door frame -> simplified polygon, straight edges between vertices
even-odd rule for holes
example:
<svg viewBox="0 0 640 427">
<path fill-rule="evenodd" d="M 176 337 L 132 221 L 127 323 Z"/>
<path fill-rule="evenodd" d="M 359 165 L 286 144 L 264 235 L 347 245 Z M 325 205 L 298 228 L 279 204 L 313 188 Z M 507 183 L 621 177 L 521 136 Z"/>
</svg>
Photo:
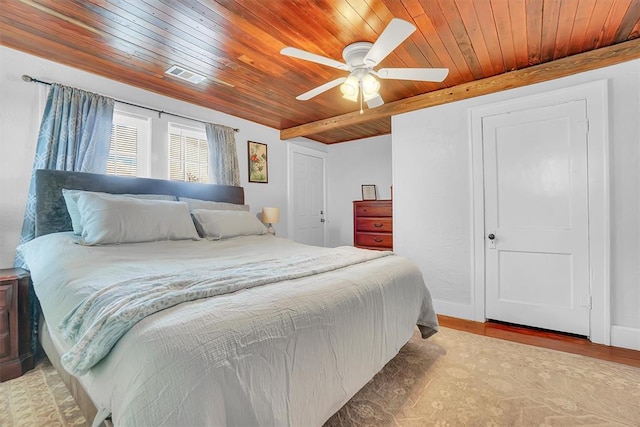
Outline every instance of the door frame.
<svg viewBox="0 0 640 427">
<path fill-rule="evenodd" d="M 288 170 L 287 185 L 287 217 L 289 218 L 288 225 L 288 237 L 293 240 L 295 227 L 294 204 L 293 166 L 294 154 L 301 154 L 321 158 L 323 161 L 322 176 L 323 174 L 323 206 L 325 220 L 328 216 L 327 211 L 327 174 L 326 170 L 327 166 L 327 153 L 323 151 L 318 150 L 299 145 L 293 142 L 288 142 L 287 158 Z M 327 243 L 327 228 L 325 221 L 323 230 L 323 236 L 325 247 Z"/>
<path fill-rule="evenodd" d="M 484 322 L 486 318 L 485 309 L 485 220 L 483 138 L 482 125 L 483 118 L 518 111 L 555 105 L 578 100 L 586 100 L 586 105 L 589 130 L 587 146 L 589 238 L 589 271 L 592 306 L 590 313 L 590 340 L 595 343 L 610 345 L 611 326 L 610 289 L 610 214 L 608 109 L 608 91 L 607 80 L 599 80 L 593 82 L 469 109 L 469 138 L 471 158 L 471 195 L 473 204 L 471 226 L 473 247 L 471 253 L 471 295 L 474 320 Z"/>
</svg>

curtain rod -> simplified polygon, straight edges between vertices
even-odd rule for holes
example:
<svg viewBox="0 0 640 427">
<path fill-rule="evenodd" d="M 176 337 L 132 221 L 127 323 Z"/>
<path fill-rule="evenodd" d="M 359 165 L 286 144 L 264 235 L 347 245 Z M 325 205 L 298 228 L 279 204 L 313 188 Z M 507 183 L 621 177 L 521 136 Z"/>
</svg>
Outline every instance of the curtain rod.
<svg viewBox="0 0 640 427">
<path fill-rule="evenodd" d="M 123 104 L 145 109 L 151 111 L 157 112 L 159 119 L 163 113 L 164 114 L 198 122 L 205 124 L 207 123 L 202 120 L 173 113 L 164 111 L 141 105 L 117 99 L 114 99 L 114 101 Z M 54 83 L 44 81 L 31 77 L 27 75 L 22 75 L 22 80 L 26 82 L 31 82 L 38 83 L 50 86 Z M 233 129 L 235 132 L 239 132 L 239 129 L 235 128 Z"/>
</svg>

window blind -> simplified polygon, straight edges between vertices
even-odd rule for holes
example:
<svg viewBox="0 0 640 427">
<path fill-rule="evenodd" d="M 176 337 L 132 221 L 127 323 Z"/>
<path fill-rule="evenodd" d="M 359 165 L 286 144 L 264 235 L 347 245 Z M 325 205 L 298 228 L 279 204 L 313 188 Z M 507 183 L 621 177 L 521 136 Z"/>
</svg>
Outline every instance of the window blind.
<svg viewBox="0 0 640 427">
<path fill-rule="evenodd" d="M 138 131 L 137 127 L 114 123 L 112 127 L 109 154 L 107 162 L 107 174 L 130 176 L 137 176 L 137 157 Z"/>
<path fill-rule="evenodd" d="M 209 179 L 208 175 L 209 153 L 205 132 L 196 132 L 175 127 L 171 127 L 169 135 L 169 178 L 173 180 L 208 183 Z"/>
</svg>

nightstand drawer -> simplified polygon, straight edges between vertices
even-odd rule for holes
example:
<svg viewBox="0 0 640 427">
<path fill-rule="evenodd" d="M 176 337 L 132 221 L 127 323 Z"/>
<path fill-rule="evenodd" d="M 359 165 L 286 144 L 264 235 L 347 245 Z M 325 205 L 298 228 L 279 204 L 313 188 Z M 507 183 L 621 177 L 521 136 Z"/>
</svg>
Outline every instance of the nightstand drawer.
<svg viewBox="0 0 640 427">
<path fill-rule="evenodd" d="M 13 295 L 14 283 L 10 281 L 4 283 L 11 283 L 7 285 L 0 285 L 0 359 L 11 355 L 12 348 L 11 341 L 11 320 L 10 316 L 12 311 L 14 310 L 13 301 Z"/>
<path fill-rule="evenodd" d="M 389 249 L 393 247 L 393 236 L 390 234 L 384 234 L 365 232 L 356 232 L 356 246 L 365 246 L 374 247 L 389 248 Z"/>
<path fill-rule="evenodd" d="M 12 310 L 13 300 L 13 290 L 14 284 L 10 284 L 8 285 L 0 285 L 0 312 L 7 312 Z"/>
<path fill-rule="evenodd" d="M 11 336 L 8 331 L 3 333 L 1 329 L 0 331 L 0 358 L 2 358 L 10 355 L 11 351 Z M 6 313 L 4 314 L 0 313 L 0 317 L 6 316 L 8 314 Z"/>
<path fill-rule="evenodd" d="M 392 232 L 392 218 L 356 218 L 356 230 L 361 231 L 384 232 Z"/>
</svg>

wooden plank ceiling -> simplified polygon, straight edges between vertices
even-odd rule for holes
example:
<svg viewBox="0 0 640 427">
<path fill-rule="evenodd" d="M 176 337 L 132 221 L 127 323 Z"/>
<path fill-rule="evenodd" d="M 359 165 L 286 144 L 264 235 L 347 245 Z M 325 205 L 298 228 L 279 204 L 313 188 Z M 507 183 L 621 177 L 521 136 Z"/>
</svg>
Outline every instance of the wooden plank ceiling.
<svg viewBox="0 0 640 427">
<path fill-rule="evenodd" d="M 625 56 L 611 50 L 590 63 L 601 66 L 640 56 L 640 44 L 627 41 L 636 39 L 640 31 L 640 0 L 214 0 L 106 0 L 76 1 L 54 0 L 0 0 L 0 44 L 132 85 L 279 129 L 285 137 L 303 135 L 326 144 L 390 133 L 390 115 L 423 105 L 412 101 L 444 93 L 456 94 L 458 86 L 474 93 L 474 83 L 494 82 L 499 74 L 515 80 L 531 74 L 512 74 L 539 64 L 548 64 L 551 70 L 558 59 L 626 42 Z M 355 41 L 374 42 L 394 16 L 409 21 L 418 29 L 378 66 L 383 67 L 445 67 L 451 71 L 443 83 L 383 80 L 380 92 L 386 103 L 376 115 L 375 108 L 358 117 L 357 104 L 342 98 L 338 87 L 307 101 L 297 101 L 294 97 L 330 80 L 345 76 L 346 72 L 278 54 L 287 45 L 342 61 L 342 48 Z M 195 85 L 164 74 L 166 69 L 175 64 L 206 76 L 205 82 Z M 496 86 L 502 89 L 532 82 L 523 81 Z"/>
</svg>

